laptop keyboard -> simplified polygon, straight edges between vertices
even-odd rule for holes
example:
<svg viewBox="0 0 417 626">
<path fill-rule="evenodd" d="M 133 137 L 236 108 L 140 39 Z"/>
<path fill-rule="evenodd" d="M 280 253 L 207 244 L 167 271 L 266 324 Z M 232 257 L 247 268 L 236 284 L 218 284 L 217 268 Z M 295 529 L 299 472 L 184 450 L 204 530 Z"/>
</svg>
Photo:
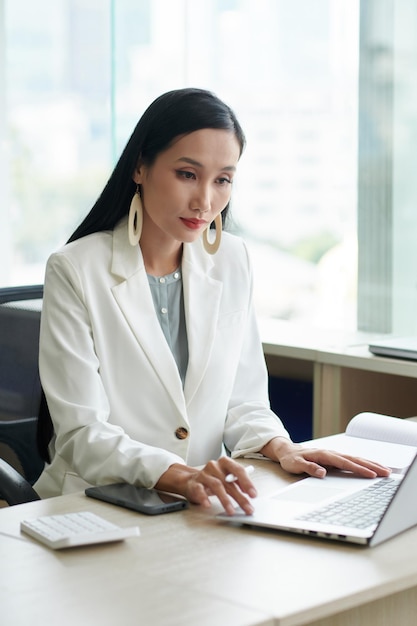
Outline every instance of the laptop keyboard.
<svg viewBox="0 0 417 626">
<path fill-rule="evenodd" d="M 331 503 L 297 518 L 297 519 L 330 524 L 346 526 L 353 528 L 363 529 L 378 523 L 391 500 L 395 492 L 399 485 L 400 481 L 390 478 L 386 478 L 374 483 L 368 487 L 343 499 Z"/>
</svg>

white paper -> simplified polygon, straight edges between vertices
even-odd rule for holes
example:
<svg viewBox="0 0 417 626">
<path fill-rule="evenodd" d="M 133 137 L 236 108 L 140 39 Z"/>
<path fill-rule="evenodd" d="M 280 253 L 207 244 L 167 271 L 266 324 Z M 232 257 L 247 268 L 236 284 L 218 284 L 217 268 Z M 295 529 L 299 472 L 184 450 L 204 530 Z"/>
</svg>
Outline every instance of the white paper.
<svg viewBox="0 0 417 626">
<path fill-rule="evenodd" d="M 351 419 L 346 429 L 346 434 L 355 437 L 401 444 L 417 447 L 417 422 L 369 412 L 363 412 Z"/>
<path fill-rule="evenodd" d="M 374 461 L 391 468 L 400 472 L 410 465 L 417 451 L 417 447 L 413 446 L 368 439 L 364 439 L 357 437 L 353 437 L 343 433 L 336 435 L 320 438 L 303 444 L 304 446 L 334 450 L 340 453 L 360 457 Z"/>
</svg>

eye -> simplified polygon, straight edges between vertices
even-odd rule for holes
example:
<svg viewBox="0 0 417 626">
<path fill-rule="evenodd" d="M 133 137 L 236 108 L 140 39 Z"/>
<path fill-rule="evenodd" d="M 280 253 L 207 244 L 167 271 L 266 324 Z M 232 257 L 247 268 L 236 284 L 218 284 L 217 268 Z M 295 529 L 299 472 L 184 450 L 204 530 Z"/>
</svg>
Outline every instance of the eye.
<svg viewBox="0 0 417 626">
<path fill-rule="evenodd" d="M 226 177 L 221 177 L 217 179 L 217 181 L 218 183 L 223 186 L 227 184 L 232 184 L 232 179 L 230 179 Z"/>
<path fill-rule="evenodd" d="M 195 175 L 193 172 L 184 170 L 176 170 L 177 176 L 184 179 L 189 180 L 191 180 L 195 179 Z"/>
</svg>

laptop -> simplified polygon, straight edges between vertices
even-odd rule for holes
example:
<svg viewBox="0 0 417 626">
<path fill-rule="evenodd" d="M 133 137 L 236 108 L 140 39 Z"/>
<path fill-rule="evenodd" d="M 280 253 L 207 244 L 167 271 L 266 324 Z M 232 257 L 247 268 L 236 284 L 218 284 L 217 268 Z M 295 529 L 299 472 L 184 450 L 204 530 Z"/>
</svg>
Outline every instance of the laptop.
<svg viewBox="0 0 417 626">
<path fill-rule="evenodd" d="M 385 356 L 413 360 L 417 360 L 417 336 L 412 337 L 392 337 L 384 339 L 375 340 L 369 344 L 368 349 L 369 347 L 370 352 L 378 356 Z"/>
<path fill-rule="evenodd" d="M 417 453 L 408 468 L 398 471 L 385 478 L 368 479 L 357 477 L 347 472 L 330 470 L 324 479 L 308 477 L 281 489 L 267 497 L 257 498 L 254 502 L 255 512 L 249 516 L 237 509 L 235 516 L 228 516 L 224 513 L 216 516 L 220 520 L 235 524 L 266 528 L 363 545 L 374 546 L 396 535 L 417 524 L 417 507 L 415 501 L 415 495 L 417 491 Z"/>
</svg>

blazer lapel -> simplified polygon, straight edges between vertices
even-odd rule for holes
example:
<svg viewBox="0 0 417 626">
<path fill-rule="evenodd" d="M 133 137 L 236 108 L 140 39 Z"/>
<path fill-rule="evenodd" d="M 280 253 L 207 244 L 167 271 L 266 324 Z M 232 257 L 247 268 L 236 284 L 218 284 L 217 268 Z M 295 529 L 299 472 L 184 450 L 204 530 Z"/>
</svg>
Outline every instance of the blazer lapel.
<svg viewBox="0 0 417 626">
<path fill-rule="evenodd" d="M 112 273 L 124 279 L 112 288 L 113 295 L 134 336 L 152 365 L 156 375 L 161 381 L 184 417 L 186 416 L 184 394 L 181 380 L 175 360 L 165 338 L 155 312 L 154 305 L 142 256 L 139 246 L 133 247 L 129 245 L 127 233 L 127 221 L 123 220 L 113 231 L 113 248 Z"/>
<path fill-rule="evenodd" d="M 213 279 L 210 275 L 210 271 L 214 264 L 213 260 L 204 250 L 200 240 L 192 244 L 184 244 L 182 268 L 184 300 L 189 356 L 189 360 L 184 389 L 187 404 L 192 400 L 205 374 L 209 360 L 213 343 L 218 321 L 219 309 L 223 285 L 220 281 Z"/>
</svg>

